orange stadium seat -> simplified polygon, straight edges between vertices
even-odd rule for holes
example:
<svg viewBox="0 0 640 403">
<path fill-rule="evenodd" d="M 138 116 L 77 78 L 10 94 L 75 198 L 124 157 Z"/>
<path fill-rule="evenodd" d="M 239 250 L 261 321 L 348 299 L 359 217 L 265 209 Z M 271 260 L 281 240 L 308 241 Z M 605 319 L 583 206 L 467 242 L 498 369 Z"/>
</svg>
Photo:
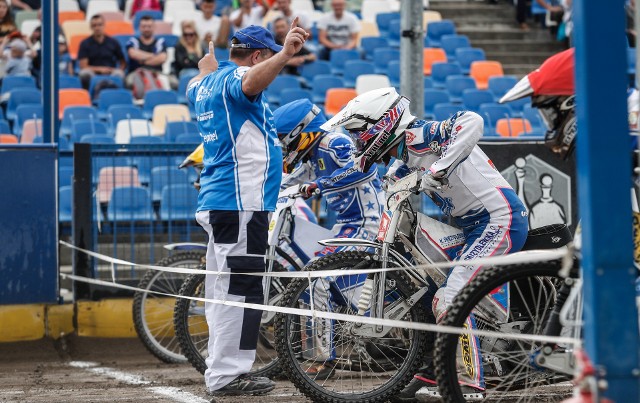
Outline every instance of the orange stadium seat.
<svg viewBox="0 0 640 403">
<path fill-rule="evenodd" d="M 503 68 L 501 63 L 497 61 L 476 61 L 471 63 L 469 75 L 476 81 L 476 85 L 478 89 L 488 89 L 488 82 L 490 77 L 500 76 L 504 76 Z"/>
<path fill-rule="evenodd" d="M 60 26 L 65 25 L 63 24 L 67 21 L 84 21 L 85 19 L 85 13 L 82 11 L 63 11 L 58 13 L 58 18 Z"/>
<path fill-rule="evenodd" d="M 357 96 L 355 89 L 347 88 L 333 88 L 327 90 L 326 94 L 325 107 L 325 113 L 330 116 L 337 114 L 348 102 Z"/>
<path fill-rule="evenodd" d="M 0 134 L 0 143 L 3 144 L 17 144 L 18 142 L 18 137 L 12 134 Z"/>
<path fill-rule="evenodd" d="M 61 23 L 62 30 L 64 34 L 68 41 L 72 37 L 76 35 L 83 35 L 88 36 L 92 34 L 92 32 L 88 21 L 84 20 L 80 21 L 81 20 L 69 20 L 62 24 Z"/>
<path fill-rule="evenodd" d="M 64 109 L 69 106 L 92 106 L 90 95 L 88 91 L 83 89 L 60 89 L 59 92 L 59 118 L 63 119 Z"/>
<path fill-rule="evenodd" d="M 105 31 L 106 35 L 112 36 L 119 35 L 134 35 L 135 33 L 132 23 L 128 21 L 105 21 Z"/>
<path fill-rule="evenodd" d="M 102 15 L 105 21 L 125 21 L 125 17 L 123 12 L 119 11 L 104 11 L 106 12 L 101 12 L 100 15 Z"/>
<path fill-rule="evenodd" d="M 532 129 L 530 122 L 526 119 L 522 118 L 504 118 L 498 120 L 496 124 L 496 132 L 502 137 L 517 137 L 524 133 L 531 133 Z"/>
<path fill-rule="evenodd" d="M 77 35 L 71 36 L 71 37 L 68 42 L 69 55 L 73 60 L 77 59 L 80 46 L 81 42 L 89 36 L 90 35 L 86 35 L 82 34 L 81 35 Z"/>
<path fill-rule="evenodd" d="M 431 75 L 433 63 L 438 62 L 447 62 L 447 58 L 446 54 L 444 50 L 440 48 L 423 48 L 423 75 Z"/>
</svg>

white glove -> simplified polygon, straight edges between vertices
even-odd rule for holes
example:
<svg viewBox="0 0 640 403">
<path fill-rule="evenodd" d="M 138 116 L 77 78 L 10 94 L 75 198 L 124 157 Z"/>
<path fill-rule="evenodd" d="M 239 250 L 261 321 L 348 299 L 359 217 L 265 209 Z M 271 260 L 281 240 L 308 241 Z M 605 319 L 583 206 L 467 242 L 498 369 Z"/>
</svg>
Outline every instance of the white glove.
<svg viewBox="0 0 640 403">
<path fill-rule="evenodd" d="M 427 171 L 422 177 L 419 190 L 428 194 L 430 194 L 435 191 L 441 190 L 442 186 L 441 181 L 432 174 L 431 171 Z"/>
</svg>

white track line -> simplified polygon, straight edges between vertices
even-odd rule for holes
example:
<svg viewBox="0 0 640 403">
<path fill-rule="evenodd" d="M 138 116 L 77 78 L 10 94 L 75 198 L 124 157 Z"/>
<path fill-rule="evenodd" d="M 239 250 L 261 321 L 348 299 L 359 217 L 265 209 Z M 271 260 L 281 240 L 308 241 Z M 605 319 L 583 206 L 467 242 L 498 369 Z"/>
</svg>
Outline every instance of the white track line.
<svg viewBox="0 0 640 403">
<path fill-rule="evenodd" d="M 95 374 L 111 378 L 130 385 L 150 385 L 152 382 L 139 375 L 132 374 L 111 368 L 107 367 L 100 367 L 98 363 L 85 361 L 70 361 L 69 365 L 75 368 L 84 369 Z M 190 403 L 208 403 L 208 400 L 174 387 L 158 386 L 145 388 L 150 392 L 170 398 L 173 402 Z"/>
</svg>

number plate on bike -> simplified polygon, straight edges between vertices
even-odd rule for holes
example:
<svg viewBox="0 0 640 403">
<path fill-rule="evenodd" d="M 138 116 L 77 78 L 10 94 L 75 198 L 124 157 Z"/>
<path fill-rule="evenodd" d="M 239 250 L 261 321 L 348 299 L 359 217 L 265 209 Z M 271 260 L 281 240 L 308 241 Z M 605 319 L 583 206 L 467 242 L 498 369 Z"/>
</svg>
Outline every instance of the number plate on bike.
<svg viewBox="0 0 640 403">
<path fill-rule="evenodd" d="M 391 221 L 391 217 L 392 215 L 391 211 L 383 211 L 377 236 L 377 239 L 382 242 L 383 242 L 390 225 Z"/>
</svg>

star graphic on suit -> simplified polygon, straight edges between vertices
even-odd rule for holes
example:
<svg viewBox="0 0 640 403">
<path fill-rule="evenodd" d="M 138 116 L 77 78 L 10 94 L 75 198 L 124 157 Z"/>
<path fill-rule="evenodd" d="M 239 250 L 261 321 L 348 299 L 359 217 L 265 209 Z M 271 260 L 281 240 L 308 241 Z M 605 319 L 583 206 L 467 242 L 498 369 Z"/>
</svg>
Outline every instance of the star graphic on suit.
<svg viewBox="0 0 640 403">
<path fill-rule="evenodd" d="M 363 191 L 365 194 L 369 194 L 371 190 L 371 188 L 367 186 L 365 186 L 363 187 Z"/>
<path fill-rule="evenodd" d="M 371 217 L 371 221 L 373 222 L 377 222 L 378 220 L 378 218 L 376 217 Z"/>
<path fill-rule="evenodd" d="M 371 201 L 369 203 L 368 201 L 367 208 L 369 210 L 373 210 L 375 206 Z"/>
</svg>

